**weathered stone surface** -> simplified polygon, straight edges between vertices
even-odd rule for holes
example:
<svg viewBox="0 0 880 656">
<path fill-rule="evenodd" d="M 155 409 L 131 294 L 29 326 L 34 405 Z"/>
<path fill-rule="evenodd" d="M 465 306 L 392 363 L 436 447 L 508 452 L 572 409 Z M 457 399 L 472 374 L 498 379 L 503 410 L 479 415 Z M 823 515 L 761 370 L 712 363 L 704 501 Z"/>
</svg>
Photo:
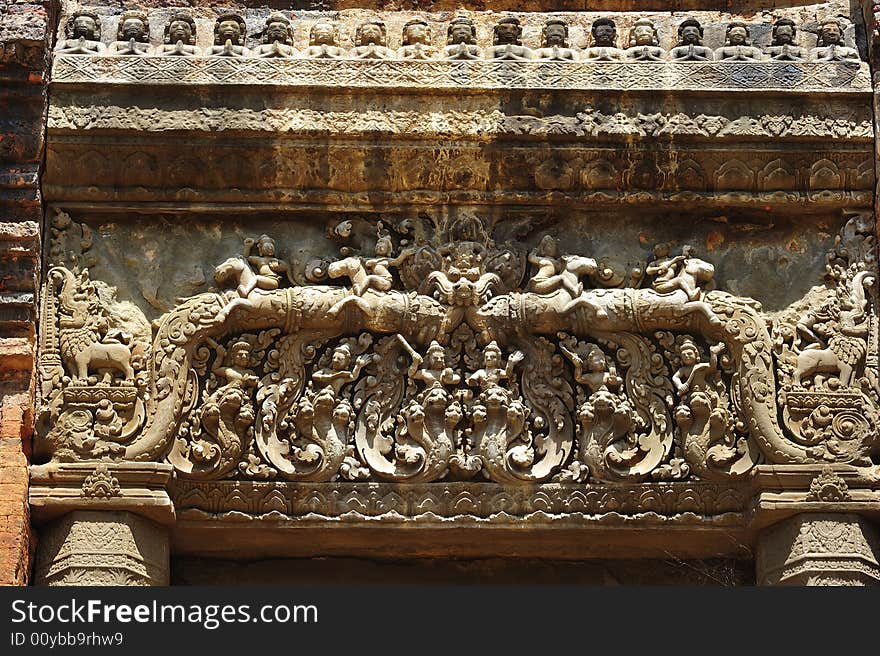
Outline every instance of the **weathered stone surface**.
<svg viewBox="0 0 880 656">
<path fill-rule="evenodd" d="M 169 574 L 169 551 L 167 530 L 154 522 L 126 512 L 75 511 L 42 528 L 35 566 L 35 582 L 39 585 L 67 586 L 130 585 L 136 586 L 167 585 Z"/>
</svg>

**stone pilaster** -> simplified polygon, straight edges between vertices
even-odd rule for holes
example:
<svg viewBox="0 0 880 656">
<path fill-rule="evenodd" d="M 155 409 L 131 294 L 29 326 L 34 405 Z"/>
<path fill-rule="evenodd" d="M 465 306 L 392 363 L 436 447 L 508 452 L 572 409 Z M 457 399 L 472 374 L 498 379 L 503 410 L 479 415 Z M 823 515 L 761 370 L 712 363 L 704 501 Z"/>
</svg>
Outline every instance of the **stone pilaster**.
<svg viewBox="0 0 880 656">
<path fill-rule="evenodd" d="M 768 528 L 759 537 L 757 557 L 757 584 L 762 585 L 880 585 L 880 538 L 877 527 L 855 514 L 819 513 L 799 514 Z"/>
<path fill-rule="evenodd" d="M 129 512 L 97 511 L 74 511 L 43 527 L 37 552 L 35 582 L 39 585 L 103 585 L 128 586 L 169 585 L 169 542 L 167 529 L 152 521 Z"/>
</svg>

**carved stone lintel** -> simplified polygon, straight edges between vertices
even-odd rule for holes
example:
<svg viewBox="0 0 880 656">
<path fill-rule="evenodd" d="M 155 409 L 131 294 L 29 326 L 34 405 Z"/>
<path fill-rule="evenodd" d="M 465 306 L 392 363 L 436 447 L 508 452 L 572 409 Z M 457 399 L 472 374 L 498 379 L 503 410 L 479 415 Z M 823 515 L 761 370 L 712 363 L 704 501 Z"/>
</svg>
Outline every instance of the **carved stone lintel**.
<svg viewBox="0 0 880 656">
<path fill-rule="evenodd" d="M 167 529 L 145 518 L 126 512 L 77 511 L 68 514 L 45 527 L 41 532 L 35 572 L 36 584 L 53 586 L 84 585 L 144 586 L 169 585 L 169 543 Z"/>
<path fill-rule="evenodd" d="M 876 527 L 857 515 L 847 514 L 816 513 L 798 515 L 767 529 L 759 538 L 757 556 L 757 582 L 761 585 L 783 585 L 834 586 L 873 585 L 880 584 L 880 538 Z"/>
</svg>

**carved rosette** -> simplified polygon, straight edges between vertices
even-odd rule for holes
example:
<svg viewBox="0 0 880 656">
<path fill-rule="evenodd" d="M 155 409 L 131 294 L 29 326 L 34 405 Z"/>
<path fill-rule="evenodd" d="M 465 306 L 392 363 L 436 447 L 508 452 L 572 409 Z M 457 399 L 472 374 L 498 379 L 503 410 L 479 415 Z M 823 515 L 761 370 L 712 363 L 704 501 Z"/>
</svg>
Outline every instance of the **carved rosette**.
<svg viewBox="0 0 880 656">
<path fill-rule="evenodd" d="M 664 253 L 637 274 L 586 256 L 561 254 L 549 237 L 528 253 L 516 243 L 496 243 L 483 220 L 466 215 L 414 229 L 412 225 L 378 226 L 377 239 L 335 261 L 311 262 L 305 274 L 312 284 L 287 286 L 281 275 L 289 265 L 276 257 L 270 237 L 246 241 L 244 256 L 230 257 L 214 271 L 219 290 L 185 299 L 149 326 L 132 304 L 118 301 L 109 287 L 60 266 L 50 270 L 43 300 L 46 322 L 40 362 L 43 382 L 42 446 L 57 460 L 167 460 L 186 479 L 279 479 L 308 482 L 377 480 L 412 483 L 483 478 L 509 486 L 539 482 L 635 482 L 692 479 L 723 481 L 742 477 L 763 459 L 772 463 L 826 462 L 868 464 L 876 446 L 878 390 L 875 335 L 876 260 L 873 253 L 872 222 L 860 214 L 847 223 L 829 257 L 825 283 L 783 312 L 767 317 L 758 302 L 714 289 L 714 266 L 684 247 L 680 254 Z M 352 226 L 342 223 L 335 232 L 348 237 Z"/>
</svg>

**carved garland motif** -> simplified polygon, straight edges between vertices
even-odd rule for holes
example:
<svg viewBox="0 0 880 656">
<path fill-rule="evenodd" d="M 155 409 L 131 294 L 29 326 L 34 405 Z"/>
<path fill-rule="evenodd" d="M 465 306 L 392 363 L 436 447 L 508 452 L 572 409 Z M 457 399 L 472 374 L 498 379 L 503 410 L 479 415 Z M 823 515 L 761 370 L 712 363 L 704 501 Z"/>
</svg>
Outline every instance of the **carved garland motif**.
<svg viewBox="0 0 880 656">
<path fill-rule="evenodd" d="M 626 270 L 586 256 L 562 253 L 549 235 L 527 254 L 516 243 L 496 243 L 479 218 L 464 214 L 446 224 L 378 226 L 376 241 L 335 261 L 314 260 L 304 274 L 312 284 L 299 285 L 269 236 L 246 240 L 243 251 L 217 266 L 214 279 L 221 291 L 186 298 L 150 326 L 134 305 L 116 300 L 113 289 L 89 277 L 88 270 L 49 269 L 43 299 L 41 444 L 60 462 L 87 459 L 168 460 L 184 479 L 277 479 L 308 482 L 380 480 L 416 483 L 486 479 L 509 486 L 537 482 L 724 480 L 740 478 L 762 459 L 775 463 L 829 462 L 868 465 L 876 447 L 878 394 L 875 304 L 877 272 L 870 215 L 856 215 L 846 224 L 828 261 L 825 281 L 785 311 L 768 318 L 756 301 L 714 289 L 714 266 L 685 246 L 677 253 L 658 245 L 652 263 Z M 351 235 L 350 222 L 342 222 L 333 234 Z"/>
</svg>

